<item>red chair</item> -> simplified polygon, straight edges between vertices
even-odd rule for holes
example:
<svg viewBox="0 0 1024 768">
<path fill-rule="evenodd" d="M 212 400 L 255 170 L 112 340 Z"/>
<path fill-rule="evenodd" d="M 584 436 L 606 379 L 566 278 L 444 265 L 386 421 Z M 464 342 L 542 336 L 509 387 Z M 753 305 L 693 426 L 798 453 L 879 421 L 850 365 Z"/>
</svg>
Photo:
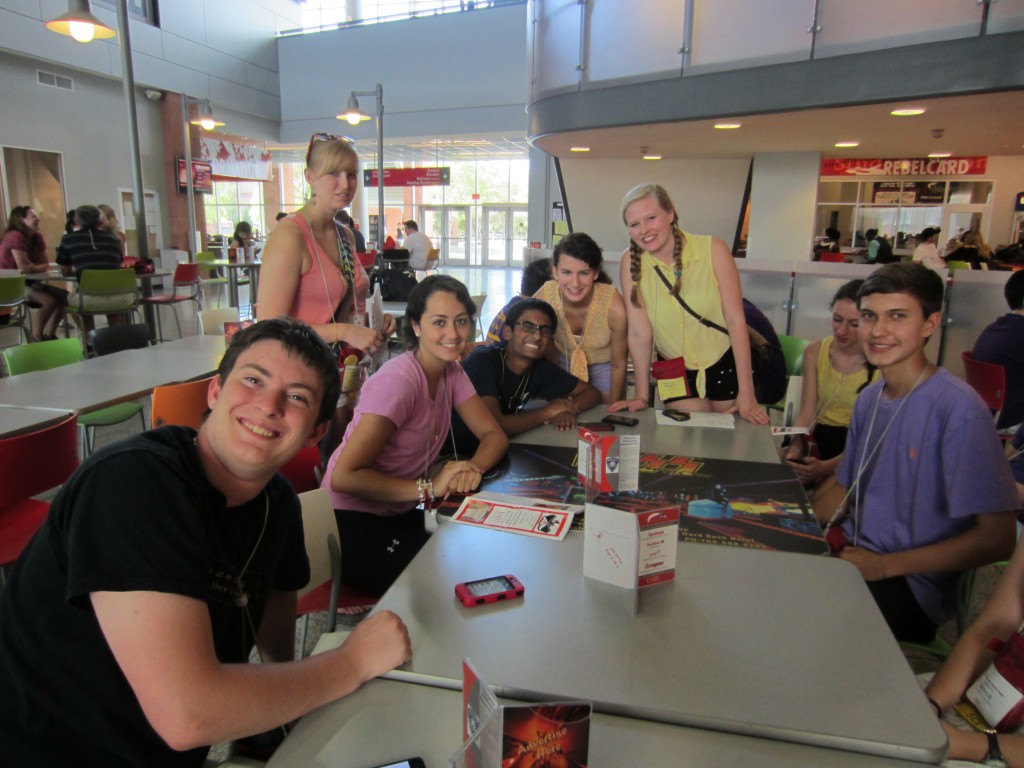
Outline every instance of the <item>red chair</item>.
<svg viewBox="0 0 1024 768">
<path fill-rule="evenodd" d="M 142 297 L 140 303 L 155 307 L 158 338 L 163 341 L 159 306 L 172 306 L 179 337 L 182 335 L 180 322 L 175 304 L 187 301 L 196 302 L 197 322 L 195 334 L 199 334 L 198 312 L 202 309 L 201 300 L 202 280 L 200 276 L 200 269 L 202 265 L 198 263 L 183 263 L 176 266 L 173 278 L 173 293 Z M 179 293 L 179 289 L 183 289 L 185 293 Z"/>
<path fill-rule="evenodd" d="M 967 382 L 979 395 L 987 407 L 993 412 L 995 422 L 998 423 L 1000 414 L 1004 406 L 1006 386 L 1005 370 L 1002 365 L 985 362 L 974 357 L 972 351 L 964 351 L 961 355 L 965 371 L 965 377 Z"/>
<path fill-rule="evenodd" d="M 845 257 L 843 253 L 822 252 L 819 257 L 819 262 L 834 263 L 845 263 Z"/>
<path fill-rule="evenodd" d="M 368 271 L 374 267 L 376 256 L 376 251 L 373 252 L 357 253 L 356 256 L 361 265 Z"/>
<path fill-rule="evenodd" d="M 73 414 L 60 422 L 36 431 L 0 440 L 0 537 L 0 582 L 7 567 L 14 563 L 45 519 L 50 505 L 32 498 L 65 482 L 78 466 L 77 438 L 77 415 Z"/>
<path fill-rule="evenodd" d="M 322 478 L 321 455 L 316 444 L 303 449 L 279 470 L 291 483 L 297 493 L 303 493 L 319 488 Z"/>
</svg>

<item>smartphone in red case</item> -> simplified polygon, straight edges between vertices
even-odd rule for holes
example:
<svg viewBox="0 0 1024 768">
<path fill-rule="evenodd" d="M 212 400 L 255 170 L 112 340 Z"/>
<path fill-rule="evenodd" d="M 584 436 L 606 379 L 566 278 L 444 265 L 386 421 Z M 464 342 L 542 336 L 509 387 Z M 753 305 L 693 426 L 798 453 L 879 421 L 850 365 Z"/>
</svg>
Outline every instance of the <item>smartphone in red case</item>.
<svg viewBox="0 0 1024 768">
<path fill-rule="evenodd" d="M 522 597 L 525 591 L 523 584 L 513 575 L 508 574 L 500 576 L 492 577 L 473 581 L 458 583 L 455 588 L 455 593 L 464 606 L 470 607 Z"/>
</svg>

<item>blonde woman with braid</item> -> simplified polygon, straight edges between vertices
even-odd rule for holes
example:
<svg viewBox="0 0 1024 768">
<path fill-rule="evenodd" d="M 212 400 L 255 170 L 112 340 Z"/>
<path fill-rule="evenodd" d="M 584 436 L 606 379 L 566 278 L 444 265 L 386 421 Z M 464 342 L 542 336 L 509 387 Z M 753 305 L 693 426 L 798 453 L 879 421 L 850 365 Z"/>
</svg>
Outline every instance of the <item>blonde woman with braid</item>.
<svg viewBox="0 0 1024 768">
<path fill-rule="evenodd" d="M 628 314 L 628 348 L 634 364 L 636 388 L 634 398 L 613 403 L 609 411 L 646 409 L 653 349 L 659 359 L 684 358 L 690 395 L 670 402 L 667 407 L 680 410 L 736 413 L 753 424 L 768 424 L 768 417 L 755 398 L 748 336 L 738 272 L 731 254 L 721 239 L 687 233 L 678 228 L 678 215 L 666 191 L 660 185 L 646 184 L 631 189 L 622 200 L 622 215 L 632 241 L 620 264 L 620 282 Z"/>
</svg>

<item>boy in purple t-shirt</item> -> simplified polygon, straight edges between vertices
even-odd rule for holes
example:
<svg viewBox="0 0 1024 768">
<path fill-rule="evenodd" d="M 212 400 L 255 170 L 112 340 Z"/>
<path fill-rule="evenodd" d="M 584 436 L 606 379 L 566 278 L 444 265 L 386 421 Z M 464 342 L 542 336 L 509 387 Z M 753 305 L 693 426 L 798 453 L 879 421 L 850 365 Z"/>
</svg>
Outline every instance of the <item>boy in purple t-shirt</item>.
<svg viewBox="0 0 1024 768">
<path fill-rule="evenodd" d="M 930 642 L 937 627 L 953 616 L 956 579 L 960 571 L 1005 559 L 1013 552 L 1017 494 L 989 412 L 971 387 L 928 361 L 923 347 L 939 325 L 944 284 L 935 272 L 916 264 L 895 263 L 883 266 L 871 274 L 859 291 L 860 339 L 867 361 L 878 368 L 882 376 L 858 396 L 849 430 L 846 449 L 835 476 L 847 494 L 834 519 L 843 521 L 829 532 L 829 540 L 840 557 L 857 566 L 897 639 L 918 642 Z"/>
</svg>

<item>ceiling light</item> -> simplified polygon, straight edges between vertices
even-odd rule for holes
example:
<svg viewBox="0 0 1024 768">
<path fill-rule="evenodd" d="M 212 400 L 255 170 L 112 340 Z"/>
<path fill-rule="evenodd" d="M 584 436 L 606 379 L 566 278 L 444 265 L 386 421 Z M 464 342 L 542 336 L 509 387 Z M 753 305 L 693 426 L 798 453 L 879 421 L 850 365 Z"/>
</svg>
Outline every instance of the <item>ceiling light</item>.
<svg viewBox="0 0 1024 768">
<path fill-rule="evenodd" d="M 934 152 L 927 155 L 930 158 L 947 158 L 952 156 L 952 152 Z"/>
<path fill-rule="evenodd" d="M 856 141 L 842 141 L 834 144 L 834 147 L 839 148 L 854 148 L 859 146 L 860 142 Z"/>
<path fill-rule="evenodd" d="M 915 116 L 923 114 L 926 110 L 923 108 L 901 108 L 892 110 L 890 114 L 893 116 L 901 117 L 910 116 Z"/>
<path fill-rule="evenodd" d="M 200 100 L 192 103 L 193 113 L 189 123 L 199 126 L 208 131 L 216 127 L 220 127 L 225 125 L 225 123 L 217 120 L 213 113 L 211 103 L 207 100 Z"/>
<path fill-rule="evenodd" d="M 103 39 L 115 37 L 117 33 L 92 14 L 89 0 L 68 0 L 68 12 L 46 23 L 46 27 L 51 31 L 70 36 L 78 42 L 86 43 L 96 38 Z"/>
<path fill-rule="evenodd" d="M 575 146 L 570 148 L 570 152 L 589 152 L 591 147 L 582 146 Z"/>
<path fill-rule="evenodd" d="M 358 100 L 353 92 L 347 103 L 346 113 L 336 115 L 337 119 L 346 121 L 351 125 L 355 126 L 362 122 L 370 120 L 371 116 L 364 114 L 360 109 Z"/>
<path fill-rule="evenodd" d="M 715 129 L 722 130 L 728 130 L 739 129 L 742 124 L 738 123 L 716 123 L 714 126 Z"/>
<path fill-rule="evenodd" d="M 652 154 L 644 154 L 642 158 L 644 160 L 661 160 L 663 156 Z"/>
</svg>

